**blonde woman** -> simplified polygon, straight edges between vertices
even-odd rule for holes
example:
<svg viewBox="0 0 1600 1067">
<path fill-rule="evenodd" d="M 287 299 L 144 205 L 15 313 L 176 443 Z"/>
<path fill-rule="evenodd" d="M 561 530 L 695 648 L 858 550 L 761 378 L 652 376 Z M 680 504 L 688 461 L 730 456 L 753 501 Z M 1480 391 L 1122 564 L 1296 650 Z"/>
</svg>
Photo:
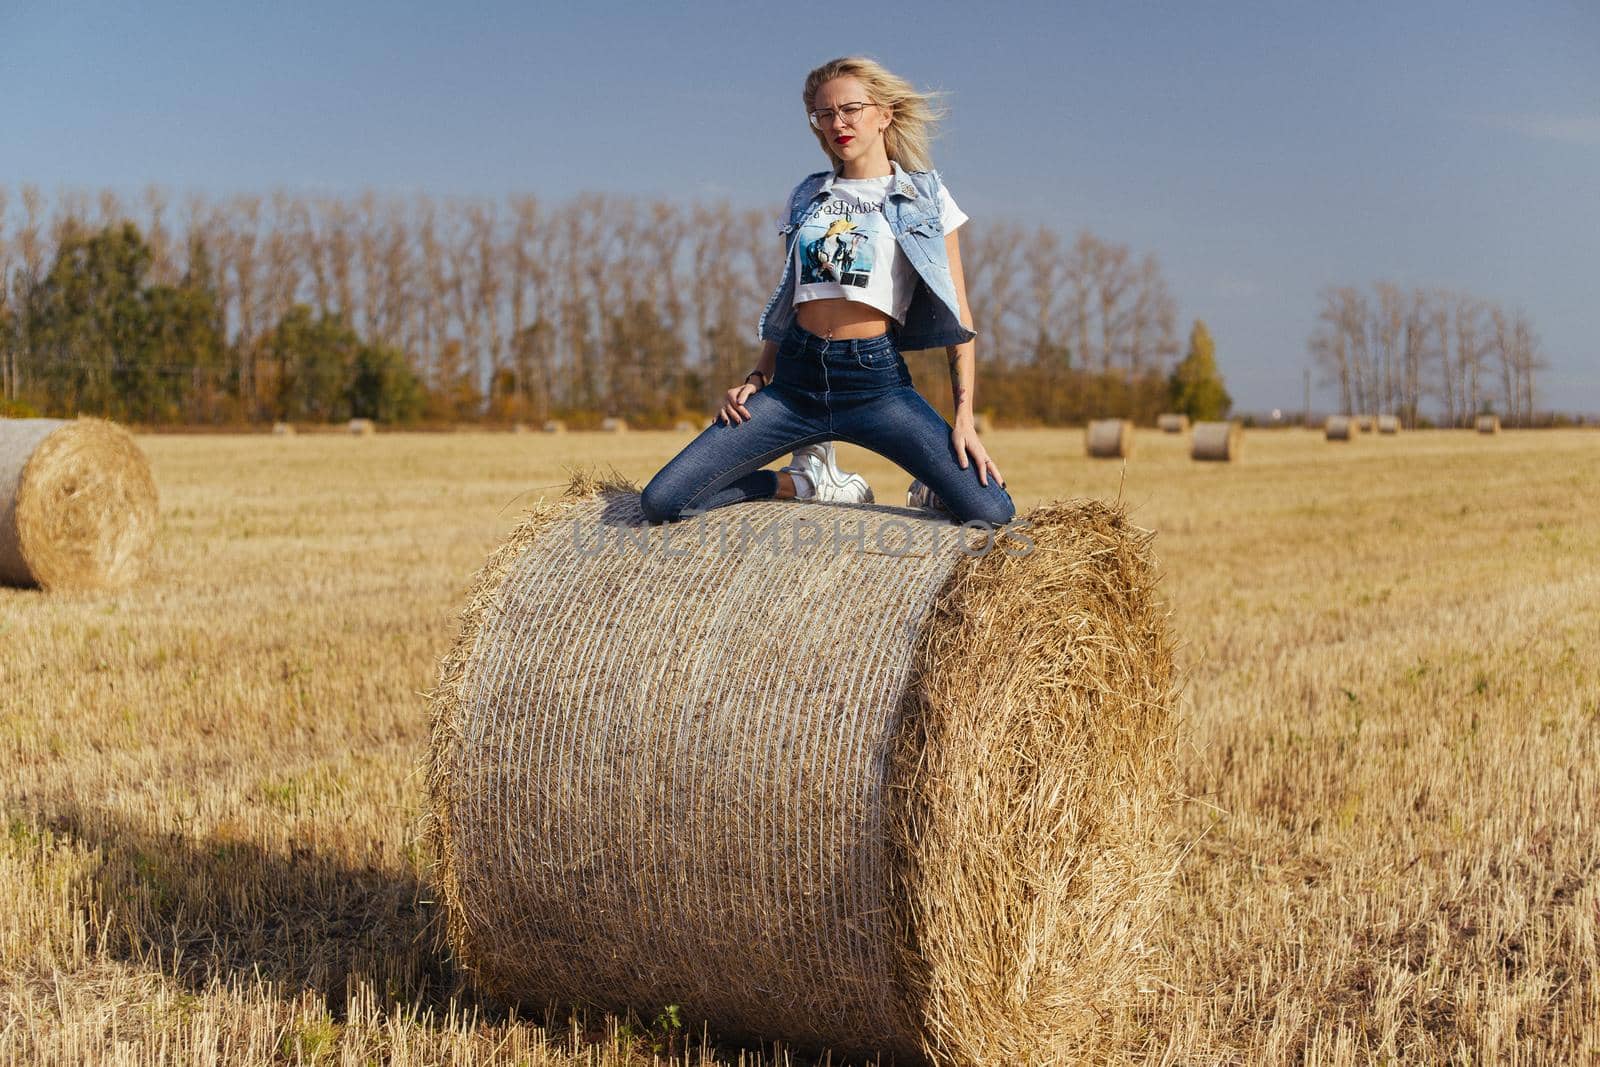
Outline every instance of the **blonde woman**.
<svg viewBox="0 0 1600 1067">
<path fill-rule="evenodd" d="M 931 165 L 927 150 L 935 115 L 930 98 L 868 57 L 843 57 L 808 73 L 802 95 L 812 132 L 833 166 L 805 177 L 792 191 L 780 226 L 786 258 L 780 282 L 761 315 L 757 333 L 764 343 L 755 369 L 727 393 L 713 423 L 660 470 L 643 490 L 641 504 L 647 520 L 665 522 L 748 499 L 790 498 L 861 503 L 875 500 L 864 478 L 837 468 L 832 441 L 848 441 L 882 455 L 914 476 L 906 501 L 962 522 L 1007 523 L 1016 513 L 1000 471 L 974 429 L 974 338 L 955 230 L 967 219 Z M 948 353 L 955 413 L 953 426 L 918 394 L 901 351 L 939 347 Z M 777 471 L 761 469 L 792 449 L 791 463 Z"/>
</svg>

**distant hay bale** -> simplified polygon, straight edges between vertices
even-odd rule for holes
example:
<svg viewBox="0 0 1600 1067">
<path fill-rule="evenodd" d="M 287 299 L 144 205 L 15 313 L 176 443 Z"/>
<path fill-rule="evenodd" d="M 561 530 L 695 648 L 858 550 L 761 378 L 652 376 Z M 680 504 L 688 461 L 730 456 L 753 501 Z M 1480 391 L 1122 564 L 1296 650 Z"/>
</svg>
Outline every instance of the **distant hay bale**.
<svg viewBox="0 0 1600 1067">
<path fill-rule="evenodd" d="M 1242 440 L 1242 429 L 1236 421 L 1203 421 L 1195 424 L 1191 444 L 1191 458 L 1195 460 L 1229 462 L 1238 458 Z"/>
<path fill-rule="evenodd" d="M 519 421 L 512 424 L 511 431 L 514 434 L 524 434 L 530 432 L 526 423 Z"/>
<path fill-rule="evenodd" d="M 1028 545 L 892 510 L 773 500 L 733 505 L 681 524 L 646 525 L 634 485 L 577 473 L 560 499 L 540 502 L 480 571 L 434 693 L 427 771 L 430 857 L 454 953 L 480 989 L 511 1001 L 656 1010 L 669 1003 L 728 1037 L 765 1039 L 911 1063 L 1062 1063 L 1095 1031 L 1106 1005 L 1128 1002 L 1171 863 L 1175 691 L 1170 633 L 1156 594 L 1150 536 L 1110 505 L 1090 500 L 1044 504 L 1026 516 Z M 800 521 L 830 529 L 842 515 L 866 540 L 801 537 Z M 783 553 L 718 550 L 743 532 Z"/>
<path fill-rule="evenodd" d="M 1501 422 L 1498 416 L 1492 415 L 1479 415 L 1476 420 L 1476 431 L 1481 434 L 1498 434 L 1501 430 Z"/>
<path fill-rule="evenodd" d="M 1157 426 L 1162 432 L 1170 434 L 1180 434 L 1188 431 L 1190 426 L 1189 418 L 1186 414 L 1166 413 L 1158 416 Z"/>
<path fill-rule="evenodd" d="M 1373 416 L 1367 415 L 1357 416 L 1357 422 L 1360 432 L 1367 433 L 1371 433 L 1375 431 L 1375 420 Z"/>
<path fill-rule="evenodd" d="M 1132 454 L 1134 439 L 1134 426 L 1131 420 L 1121 419 L 1091 420 L 1086 429 L 1086 449 L 1089 456 L 1099 458 L 1125 458 Z"/>
<path fill-rule="evenodd" d="M 296 436 L 296 429 L 293 424 L 285 422 L 275 422 L 271 429 L 271 433 L 275 436 Z"/>
<path fill-rule="evenodd" d="M 1389 435 L 1398 434 L 1401 430 L 1401 422 L 1397 415 L 1388 414 L 1378 416 L 1376 426 L 1378 434 Z"/>
<path fill-rule="evenodd" d="M 990 415 L 986 413 L 976 413 L 973 417 L 973 426 L 975 431 L 980 434 L 990 433 L 994 428 L 994 421 Z"/>
<path fill-rule="evenodd" d="M 139 577 L 153 545 L 157 521 L 158 494 L 146 458 L 127 431 L 113 423 L 93 418 L 70 420 L 36 419 L 0 419 L 0 583 L 17 586 L 37 586 L 47 590 L 97 590 L 123 588 Z"/>
<path fill-rule="evenodd" d="M 375 423 L 371 419 L 363 418 L 352 418 L 348 424 L 348 430 L 352 435 L 363 436 L 371 435 L 376 433 Z"/>
<path fill-rule="evenodd" d="M 601 427 L 602 432 L 617 433 L 623 433 L 628 431 L 628 425 L 624 419 L 616 417 L 607 417 L 602 420 Z"/>
<path fill-rule="evenodd" d="M 1360 432 L 1359 422 L 1355 417 L 1347 415 L 1330 415 L 1325 422 L 1325 439 L 1331 441 L 1350 441 L 1359 436 Z"/>
<path fill-rule="evenodd" d="M 685 432 L 692 433 L 697 431 L 697 427 L 692 423 L 687 420 L 678 420 L 674 426 L 674 430 L 681 433 Z"/>
<path fill-rule="evenodd" d="M 559 419 L 547 419 L 542 428 L 544 433 L 564 433 L 568 431 L 565 422 Z"/>
</svg>

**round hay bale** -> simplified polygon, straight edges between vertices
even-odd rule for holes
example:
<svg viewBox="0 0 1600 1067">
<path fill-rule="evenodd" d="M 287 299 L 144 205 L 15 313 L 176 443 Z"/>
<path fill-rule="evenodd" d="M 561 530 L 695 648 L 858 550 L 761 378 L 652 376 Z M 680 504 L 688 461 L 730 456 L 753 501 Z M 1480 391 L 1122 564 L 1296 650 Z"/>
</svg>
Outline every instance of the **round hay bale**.
<svg viewBox="0 0 1600 1067">
<path fill-rule="evenodd" d="M 517 421 L 512 426 L 510 431 L 514 434 L 525 434 L 529 432 L 529 428 L 525 422 Z"/>
<path fill-rule="evenodd" d="M 1175 413 L 1158 415 L 1157 426 L 1162 432 L 1170 434 L 1180 434 L 1188 431 L 1190 427 L 1188 415 Z"/>
<path fill-rule="evenodd" d="M 628 431 L 628 425 L 624 419 L 617 417 L 607 417 L 602 420 L 601 427 L 602 432 L 617 433 L 623 433 Z"/>
<path fill-rule="evenodd" d="M 296 429 L 293 424 L 279 421 L 272 424 L 271 433 L 275 436 L 283 437 L 296 435 Z"/>
<path fill-rule="evenodd" d="M 1354 417 L 1347 415 L 1330 415 L 1325 422 L 1325 439 L 1331 441 L 1350 441 L 1359 436 L 1360 432 L 1359 422 Z"/>
<path fill-rule="evenodd" d="M 1378 416 L 1376 426 L 1378 434 L 1389 435 L 1397 435 L 1401 430 L 1401 422 L 1397 415 L 1387 414 Z"/>
<path fill-rule="evenodd" d="M 1369 434 L 1374 432 L 1376 427 L 1375 417 L 1368 415 L 1358 416 L 1356 421 L 1360 431 Z"/>
<path fill-rule="evenodd" d="M 568 431 L 565 422 L 559 419 L 550 419 L 545 421 L 542 428 L 545 433 L 564 433 Z"/>
<path fill-rule="evenodd" d="M 1191 444 L 1191 458 L 1200 461 L 1215 461 L 1230 462 L 1238 457 L 1242 439 L 1242 429 L 1239 423 L 1234 421 L 1207 421 L 1195 424 Z"/>
<path fill-rule="evenodd" d="M 1086 429 L 1086 448 L 1088 456 L 1098 458 L 1126 458 L 1132 454 L 1134 439 L 1134 426 L 1131 420 L 1120 419 L 1091 420 Z"/>
<path fill-rule="evenodd" d="M 730 506 L 678 524 L 646 525 L 634 485 L 577 473 L 561 499 L 540 502 L 479 573 L 432 699 L 428 840 L 453 952 L 482 990 L 513 1001 L 656 1010 L 671 1003 L 725 1035 L 923 1063 L 1058 1063 L 1095 1036 L 1099 1011 L 1134 996 L 1138 955 L 1170 871 L 1175 704 L 1171 635 L 1156 597 L 1151 535 L 1101 501 L 1057 502 L 1038 507 L 991 542 L 983 532 L 893 509 L 768 500 Z"/>
<path fill-rule="evenodd" d="M 687 420 L 678 420 L 674 426 L 674 431 L 682 433 L 686 432 L 691 433 L 697 432 L 695 425 Z"/>
<path fill-rule="evenodd" d="M 1481 434 L 1497 434 L 1501 432 L 1501 421 L 1497 415 L 1479 415 L 1476 420 L 1476 431 Z"/>
<path fill-rule="evenodd" d="M 352 418 L 348 424 L 348 430 L 352 435 L 365 436 L 376 434 L 376 428 L 374 423 L 371 419 L 363 418 Z"/>
<path fill-rule="evenodd" d="M 140 575 L 152 547 L 157 523 L 158 495 L 146 458 L 125 429 L 101 419 L 0 419 L 0 582 L 16 586 L 36 586 L 49 590 L 91 590 L 124 588 Z"/>
</svg>

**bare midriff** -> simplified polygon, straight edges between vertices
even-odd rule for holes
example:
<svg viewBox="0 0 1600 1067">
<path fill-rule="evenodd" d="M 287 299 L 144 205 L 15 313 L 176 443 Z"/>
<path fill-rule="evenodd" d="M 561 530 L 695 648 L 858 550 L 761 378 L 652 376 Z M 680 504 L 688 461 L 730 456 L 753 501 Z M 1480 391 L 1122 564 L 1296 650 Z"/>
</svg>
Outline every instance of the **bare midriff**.
<svg viewBox="0 0 1600 1067">
<path fill-rule="evenodd" d="M 830 337 L 834 340 L 865 339 L 879 336 L 887 332 L 893 319 L 885 313 L 870 305 L 842 298 L 825 298 L 800 302 L 795 306 L 796 318 L 802 328 L 820 337 Z"/>
</svg>

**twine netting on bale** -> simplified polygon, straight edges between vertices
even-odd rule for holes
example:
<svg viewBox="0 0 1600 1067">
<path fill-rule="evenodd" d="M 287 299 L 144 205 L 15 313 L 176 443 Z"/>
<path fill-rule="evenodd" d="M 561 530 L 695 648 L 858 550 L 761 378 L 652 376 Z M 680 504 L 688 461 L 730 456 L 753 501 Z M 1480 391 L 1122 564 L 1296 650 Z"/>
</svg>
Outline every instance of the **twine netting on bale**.
<svg viewBox="0 0 1600 1067">
<path fill-rule="evenodd" d="M 561 499 L 541 502 L 480 572 L 433 700 L 428 834 L 453 949 L 480 988 L 510 1000 L 655 1011 L 670 1003 L 728 1036 L 945 1064 L 1054 1063 L 1091 1040 L 1105 1006 L 1131 998 L 1139 947 L 1170 872 L 1174 683 L 1167 615 L 1156 603 L 1149 534 L 1099 502 L 1052 503 L 1035 509 L 997 539 L 904 509 L 767 500 L 726 507 L 681 523 L 646 526 L 633 484 L 577 472 Z"/>
<path fill-rule="evenodd" d="M 1198 461 L 1213 461 L 1230 462 L 1238 457 L 1242 440 L 1242 430 L 1239 424 L 1233 421 L 1206 421 L 1195 424 L 1191 442 L 1191 458 Z"/>
<path fill-rule="evenodd" d="M 1360 426 L 1356 419 L 1347 415 L 1333 415 L 1328 417 L 1325 423 L 1325 439 L 1331 441 L 1349 441 L 1359 436 L 1360 432 Z"/>
<path fill-rule="evenodd" d="M 91 417 L 72 420 L 36 419 L 0 419 L 0 583 L 56 590 L 120 589 L 138 578 L 153 543 L 157 519 L 157 491 L 146 459 L 128 432 L 113 423 Z"/>
<path fill-rule="evenodd" d="M 1131 456 L 1134 439 L 1134 427 L 1131 420 L 1118 419 L 1091 420 L 1086 429 L 1086 452 L 1092 458 L 1125 458 Z"/>
</svg>

